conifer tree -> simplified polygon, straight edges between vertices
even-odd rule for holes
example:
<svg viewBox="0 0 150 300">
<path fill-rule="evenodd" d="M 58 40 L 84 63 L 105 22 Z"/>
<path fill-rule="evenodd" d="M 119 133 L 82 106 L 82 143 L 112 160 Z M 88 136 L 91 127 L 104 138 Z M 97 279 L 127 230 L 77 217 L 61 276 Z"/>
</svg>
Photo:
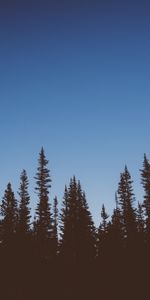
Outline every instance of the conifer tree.
<svg viewBox="0 0 150 300">
<path fill-rule="evenodd" d="M 28 179 L 27 175 L 26 170 L 23 170 L 20 177 L 20 185 L 18 194 L 19 194 L 20 199 L 19 208 L 18 213 L 19 211 L 18 218 L 18 232 L 24 236 L 25 235 L 29 233 L 30 227 L 30 207 L 29 209 L 30 197 L 28 191 Z"/>
<path fill-rule="evenodd" d="M 138 233 L 141 233 L 139 234 L 144 235 L 145 228 L 144 227 L 145 224 L 144 217 L 143 205 L 138 202 L 137 215 L 137 227 Z"/>
<path fill-rule="evenodd" d="M 98 248 L 97 250 L 98 254 L 97 252 L 99 258 L 102 256 L 100 255 L 104 255 L 107 250 L 107 244 L 108 230 L 108 226 L 109 228 L 107 220 L 109 217 L 109 216 L 106 211 L 104 204 L 102 204 L 101 215 L 101 220 L 100 225 L 98 229 L 98 233 L 97 248 Z"/>
<path fill-rule="evenodd" d="M 124 171 L 120 176 L 120 180 L 118 188 L 118 204 L 119 202 L 122 218 L 122 226 L 124 238 L 127 247 L 128 246 L 133 245 L 136 235 L 136 211 L 133 206 L 134 200 L 134 196 L 132 184 L 133 182 L 131 178 L 131 176 L 127 168 L 127 166 L 125 166 L 125 170 Z"/>
<path fill-rule="evenodd" d="M 121 211 L 119 207 L 117 193 L 116 191 L 115 196 L 115 200 L 116 206 L 114 210 L 113 211 L 111 223 L 112 223 L 112 227 L 114 230 L 114 236 L 116 233 L 116 237 L 118 237 L 118 240 L 122 239 L 122 218 Z"/>
<path fill-rule="evenodd" d="M 58 226 L 58 201 L 56 196 L 55 195 L 53 206 L 53 241 L 54 249 L 54 253 L 57 254 L 58 246 L 58 228 L 57 230 Z"/>
<path fill-rule="evenodd" d="M 144 157 L 143 168 L 141 171 L 141 179 L 144 190 L 145 193 L 144 198 L 143 206 L 145 210 L 146 224 L 146 238 L 150 243 L 150 164 L 146 156 L 146 154 L 144 154 Z"/>
<path fill-rule="evenodd" d="M 87 260 L 91 259 L 92 260 L 95 258 L 96 254 L 96 232 L 94 224 L 92 217 L 86 198 L 85 192 L 83 191 L 82 190 L 80 183 L 80 181 L 78 181 L 78 187 L 77 185 L 78 193 L 78 200 L 80 204 L 79 207 L 79 215 L 80 221 L 79 226 L 80 240 L 79 245 L 80 253 L 82 253 L 82 259 Z"/>
<path fill-rule="evenodd" d="M 94 255 L 95 246 L 94 241 L 94 226 L 91 215 L 89 211 L 85 195 L 82 191 L 81 186 L 79 181 L 78 184 L 74 176 L 70 181 L 69 189 L 65 188 L 65 192 L 64 197 L 63 206 L 60 217 L 61 219 L 61 254 L 62 254 L 73 262 L 80 262 L 87 258 L 88 259 Z"/>
<path fill-rule="evenodd" d="M 61 211 L 59 219 L 60 219 L 60 251 L 60 252 L 63 256 L 67 249 L 67 243 L 69 236 L 68 217 L 69 219 L 69 194 L 67 186 L 65 184 L 65 189 L 63 199 Z"/>
<path fill-rule="evenodd" d="M 120 207 L 119 209 L 117 194 L 115 196 L 116 204 L 116 206 L 113 212 L 111 219 L 110 236 L 109 235 L 110 241 L 110 249 L 112 253 L 113 259 L 118 260 L 119 263 L 119 258 L 122 259 L 123 243 L 123 238 L 122 221 L 122 217 Z"/>
<path fill-rule="evenodd" d="M 101 225 L 101 229 L 104 231 L 108 230 L 107 229 L 107 220 L 109 217 L 109 216 L 106 212 L 106 210 L 104 204 L 102 205 L 101 216 L 102 220 Z"/>
<path fill-rule="evenodd" d="M 16 232 L 18 216 L 17 204 L 17 200 L 15 198 L 14 193 L 12 190 L 11 183 L 8 183 L 7 187 L 5 191 L 4 196 L 2 200 L 1 209 L 1 214 L 3 218 L 2 223 L 2 231 L 3 241 L 5 242 L 10 242 Z"/>
<path fill-rule="evenodd" d="M 72 177 L 70 180 L 70 184 L 68 190 L 65 186 L 64 200 L 63 203 L 62 212 L 60 216 L 61 220 L 61 238 L 62 236 L 61 243 L 61 253 L 63 256 L 68 258 L 68 261 L 73 259 L 73 256 L 76 256 L 76 253 L 74 251 L 75 249 L 77 225 L 77 186 L 75 176 L 72 180 Z"/>
<path fill-rule="evenodd" d="M 44 149 L 42 148 L 40 153 L 39 156 L 37 172 L 35 177 L 36 181 L 36 187 L 35 189 L 38 195 L 38 202 L 36 210 L 36 216 L 35 229 L 36 235 L 38 239 L 47 239 L 51 237 L 52 233 L 52 219 L 50 210 L 49 197 L 49 189 L 51 186 L 51 180 L 48 167 L 47 169 L 48 161 L 45 156 Z"/>
<path fill-rule="evenodd" d="M 144 211 L 143 206 L 142 204 L 138 202 L 137 215 L 136 213 L 137 217 L 137 233 L 138 231 L 137 238 L 138 245 L 137 254 L 139 255 L 139 259 L 142 254 L 143 249 L 144 251 L 146 236 L 145 232 L 145 228 Z"/>
</svg>

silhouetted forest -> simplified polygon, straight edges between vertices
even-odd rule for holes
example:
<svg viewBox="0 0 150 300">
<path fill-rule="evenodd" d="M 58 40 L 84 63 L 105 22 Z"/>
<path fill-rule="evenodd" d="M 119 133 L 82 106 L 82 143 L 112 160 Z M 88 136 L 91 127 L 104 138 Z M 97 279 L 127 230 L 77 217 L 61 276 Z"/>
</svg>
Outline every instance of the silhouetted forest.
<svg viewBox="0 0 150 300">
<path fill-rule="evenodd" d="M 35 175 L 35 191 L 37 195 L 37 204 L 34 219 L 31 215 L 30 198 L 28 190 L 29 181 L 26 170 L 23 170 L 20 176 L 20 183 L 17 196 L 14 194 L 11 183 L 8 183 L 1 202 L 0 237 L 0 295 L 2 300 L 9 299 L 13 300 L 32 299 L 109 299 L 148 299 L 149 290 L 150 250 L 150 162 L 145 154 L 140 172 L 144 195 L 140 203 L 136 203 L 133 187 L 133 182 L 127 166 L 121 174 L 114 202 L 114 209 L 112 215 L 108 216 L 107 210 L 103 203 L 100 213 L 100 224 L 98 228 L 95 227 L 88 205 L 85 193 L 82 189 L 80 182 L 74 177 L 70 179 L 69 186 L 65 186 L 63 200 L 59 209 L 57 197 L 51 201 L 49 194 L 52 183 L 48 164 L 43 147 L 39 155 L 37 171 Z"/>
</svg>

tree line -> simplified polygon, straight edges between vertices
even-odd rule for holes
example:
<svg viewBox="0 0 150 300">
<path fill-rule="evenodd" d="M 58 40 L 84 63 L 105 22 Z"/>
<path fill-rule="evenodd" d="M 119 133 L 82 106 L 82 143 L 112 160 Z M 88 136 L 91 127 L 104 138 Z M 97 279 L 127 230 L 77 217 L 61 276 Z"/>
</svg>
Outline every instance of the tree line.
<svg viewBox="0 0 150 300">
<path fill-rule="evenodd" d="M 59 213 L 57 196 L 51 204 L 49 194 L 52 182 L 44 149 L 42 148 L 39 154 L 37 172 L 35 176 L 36 184 L 35 190 L 38 200 L 33 221 L 31 219 L 30 196 L 28 190 L 29 182 L 26 170 L 22 170 L 17 200 L 12 189 L 11 183 L 8 183 L 1 202 L 0 239 L 0 254 L 2 285 L 5 299 L 28 299 L 38 299 L 42 299 L 50 299 L 51 295 L 55 299 L 92 299 L 101 299 L 101 295 L 107 299 L 106 290 L 109 298 L 113 295 L 119 299 L 118 291 L 123 289 L 127 296 L 132 292 L 137 294 L 137 282 L 142 287 L 138 293 L 144 294 L 146 283 L 146 272 L 149 266 L 150 240 L 150 163 L 145 153 L 141 171 L 140 172 L 144 195 L 142 201 L 135 204 L 135 197 L 133 189 L 133 182 L 127 166 L 120 175 L 120 179 L 115 197 L 115 206 L 112 215 L 108 214 L 103 203 L 100 214 L 101 218 L 99 227 L 96 228 L 89 208 L 85 193 L 82 189 L 80 181 L 76 180 L 75 176 L 70 179 L 69 186 L 65 186 L 63 201 Z M 23 292 L 25 296 L 19 296 Z M 9 285 L 8 282 L 8 272 L 9 274 Z"/>
</svg>

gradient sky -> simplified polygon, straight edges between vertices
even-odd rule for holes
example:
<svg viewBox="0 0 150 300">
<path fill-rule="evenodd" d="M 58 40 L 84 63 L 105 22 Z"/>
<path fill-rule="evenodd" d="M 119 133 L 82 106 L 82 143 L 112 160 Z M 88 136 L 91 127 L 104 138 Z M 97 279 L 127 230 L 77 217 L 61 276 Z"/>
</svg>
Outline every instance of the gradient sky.
<svg viewBox="0 0 150 300">
<path fill-rule="evenodd" d="M 114 203 L 114 196 L 121 173 L 126 163 L 134 181 L 134 188 L 137 200 L 141 200 L 142 194 L 140 183 L 139 170 L 142 166 L 144 151 L 150 158 L 150 139 L 149 135 L 150 125 L 150 5 L 149 1 L 81 0 L 52 0 L 46 1 L 0 0 L 0 127 L 1 145 L 0 168 L 0 191 L 2 196 L 7 183 L 11 181 L 14 191 L 17 192 L 20 173 L 24 167 L 27 171 L 30 181 L 30 191 L 32 199 L 32 207 L 36 206 L 37 200 L 34 191 L 35 183 L 33 179 L 36 172 L 38 155 L 42 145 L 44 147 L 49 163 L 53 183 L 51 191 L 51 200 L 56 194 L 61 202 L 65 185 L 74 174 L 81 180 L 82 187 L 86 191 L 88 202 L 96 224 L 99 223 L 101 204 L 105 203 L 107 210 L 111 213 Z"/>
</svg>

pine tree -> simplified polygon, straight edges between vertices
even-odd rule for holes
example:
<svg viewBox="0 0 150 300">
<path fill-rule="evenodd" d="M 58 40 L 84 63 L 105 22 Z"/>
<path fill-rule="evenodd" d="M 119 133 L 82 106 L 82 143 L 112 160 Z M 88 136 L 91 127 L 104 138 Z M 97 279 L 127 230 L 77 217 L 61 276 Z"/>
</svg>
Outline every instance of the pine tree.
<svg viewBox="0 0 150 300">
<path fill-rule="evenodd" d="M 108 228 L 109 227 L 108 224 L 107 220 L 109 217 L 109 216 L 106 211 L 104 204 L 102 204 L 101 215 L 101 220 L 100 225 L 98 229 L 98 233 L 97 248 L 98 248 L 97 250 L 98 254 L 97 252 L 99 259 L 102 255 L 106 254 L 107 251 L 108 253 L 107 244 Z"/>
<path fill-rule="evenodd" d="M 119 245 L 121 241 L 123 236 L 122 227 L 122 220 L 121 209 L 120 211 L 118 200 L 117 193 L 115 193 L 115 200 L 116 206 L 113 212 L 112 217 L 111 224 L 112 222 L 112 227 L 114 232 L 114 236 L 115 236 L 117 241 L 116 242 L 118 241 Z"/>
<path fill-rule="evenodd" d="M 131 178 L 131 176 L 127 168 L 127 166 L 125 166 L 125 170 L 124 171 L 120 176 L 120 180 L 118 188 L 118 202 L 120 206 L 120 209 L 122 217 L 122 226 L 124 238 L 127 247 L 133 245 L 136 237 L 136 211 L 133 206 L 134 200 L 134 196 L 132 184 L 133 182 Z"/>
<path fill-rule="evenodd" d="M 76 249 L 75 245 L 76 241 L 77 223 L 77 205 L 78 207 L 77 200 L 77 186 L 75 177 L 72 179 L 71 177 L 69 188 L 65 188 L 64 199 L 63 203 L 62 212 L 60 216 L 61 220 L 61 228 L 61 253 L 63 256 L 68 258 L 68 261 L 75 259 L 76 254 L 75 249 Z"/>
<path fill-rule="evenodd" d="M 58 228 L 57 230 L 58 226 L 58 201 L 56 196 L 55 195 L 53 206 L 53 238 L 54 252 L 55 256 L 57 254 L 58 246 Z"/>
<path fill-rule="evenodd" d="M 80 204 L 79 209 L 79 214 L 80 222 L 79 229 L 80 237 L 80 241 L 79 246 L 80 244 L 79 250 L 80 248 L 80 253 L 82 253 L 82 259 L 84 258 L 85 261 L 90 259 L 92 260 L 95 258 L 96 254 L 96 232 L 94 224 L 90 210 L 87 202 L 85 193 L 81 188 L 80 182 L 78 182 L 78 200 Z"/>
<path fill-rule="evenodd" d="M 119 209 L 117 194 L 115 195 L 116 205 L 116 206 L 113 212 L 111 219 L 110 236 L 110 247 L 112 254 L 114 260 L 115 258 L 115 264 L 118 260 L 118 263 L 120 263 L 119 259 L 122 259 L 123 245 L 123 238 L 122 221 L 122 217 L 120 207 Z"/>
<path fill-rule="evenodd" d="M 144 157 L 143 168 L 141 171 L 141 180 L 145 193 L 144 197 L 144 201 L 143 206 L 145 210 L 146 224 L 146 238 L 150 243 L 150 164 L 146 156 L 146 154 L 144 154 Z"/>
<path fill-rule="evenodd" d="M 60 220 L 60 252 L 63 256 L 64 255 L 67 249 L 67 244 L 69 236 L 69 229 L 68 225 L 69 213 L 69 194 L 67 186 L 65 184 L 65 189 L 63 199 L 61 211 L 59 218 Z"/>
<path fill-rule="evenodd" d="M 102 220 L 101 225 L 101 229 L 104 231 L 108 230 L 107 229 L 107 220 L 109 217 L 109 216 L 106 212 L 106 210 L 104 204 L 102 205 L 101 216 Z"/>
<path fill-rule="evenodd" d="M 2 223 L 2 231 L 3 241 L 7 243 L 7 242 L 11 241 L 14 236 L 16 232 L 18 216 L 17 204 L 17 200 L 15 198 L 14 193 L 12 190 L 11 183 L 8 183 L 7 187 L 5 191 L 4 196 L 2 200 L 1 209 L 1 214 L 3 218 Z"/>
<path fill-rule="evenodd" d="M 18 232 L 23 236 L 28 234 L 30 229 L 30 207 L 29 209 L 30 197 L 28 191 L 28 179 L 27 174 L 25 170 L 23 170 L 20 177 L 20 185 L 18 195 L 19 193 L 20 201 L 19 208 L 18 225 Z"/>
<path fill-rule="evenodd" d="M 48 161 L 45 156 L 44 149 L 42 148 L 40 153 L 39 156 L 38 164 L 39 164 L 35 178 L 36 180 L 36 187 L 35 189 L 38 195 L 38 204 L 36 210 L 36 217 L 35 230 L 37 237 L 39 240 L 43 239 L 47 239 L 51 237 L 52 231 L 52 219 L 50 210 L 49 197 L 49 189 L 51 186 L 51 180 L 49 172 L 49 171 L 48 167 L 47 169 Z"/>
<path fill-rule="evenodd" d="M 145 224 L 144 217 L 143 205 L 138 202 L 137 217 L 137 227 L 138 233 L 141 233 L 139 234 L 144 235 L 145 228 L 144 227 Z"/>
<path fill-rule="evenodd" d="M 77 183 L 75 176 L 70 181 L 69 189 L 65 188 L 63 206 L 60 217 L 61 221 L 61 254 L 65 257 L 72 262 L 77 262 L 92 258 L 94 255 L 95 248 L 94 239 L 94 226 L 91 215 L 89 211 L 85 195 L 81 188 L 80 182 Z"/>
<path fill-rule="evenodd" d="M 137 236 L 137 243 L 138 241 L 137 253 L 136 253 L 139 260 L 141 257 L 141 255 L 144 255 L 145 242 L 146 238 L 145 231 L 145 224 L 144 215 L 143 204 L 140 204 L 138 201 L 137 216 L 137 233 L 138 231 Z"/>
</svg>

